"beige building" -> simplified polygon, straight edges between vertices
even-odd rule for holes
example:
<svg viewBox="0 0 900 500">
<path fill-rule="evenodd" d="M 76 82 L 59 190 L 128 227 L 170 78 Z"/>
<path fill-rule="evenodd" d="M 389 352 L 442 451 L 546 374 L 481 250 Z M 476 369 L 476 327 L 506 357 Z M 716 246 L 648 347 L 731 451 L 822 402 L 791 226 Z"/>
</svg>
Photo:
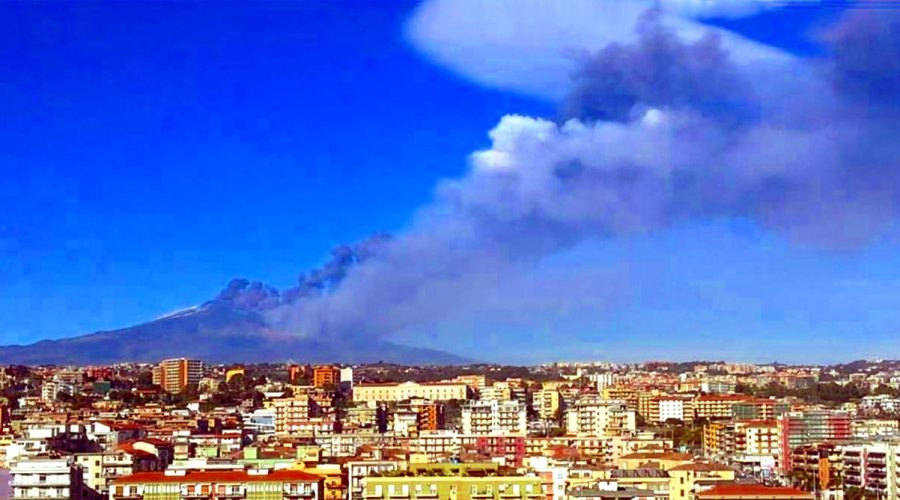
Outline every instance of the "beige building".
<svg viewBox="0 0 900 500">
<path fill-rule="evenodd" d="M 524 436 L 527 432 L 527 417 L 526 406 L 522 403 L 513 400 L 507 401 L 473 401 L 462 407 L 462 430 L 464 435 L 517 435 Z"/>
<path fill-rule="evenodd" d="M 275 433 L 282 434 L 298 431 L 308 426 L 315 403 L 306 395 L 297 395 L 290 398 L 282 398 L 270 400 L 265 402 L 265 407 L 274 411 L 275 415 Z"/>
<path fill-rule="evenodd" d="M 532 407 L 539 415 L 541 419 L 549 420 L 555 418 L 560 408 L 560 393 L 555 389 L 544 388 L 533 393 L 532 402 Z"/>
<path fill-rule="evenodd" d="M 353 401 L 374 404 L 380 402 L 397 402 L 415 398 L 429 399 L 435 401 L 464 400 L 468 397 L 468 386 L 462 382 L 431 382 L 419 383 L 408 381 L 400 383 L 372 384 L 358 384 L 353 389 Z"/>
<path fill-rule="evenodd" d="M 629 409 L 624 401 L 610 400 L 605 400 L 598 397 L 582 397 L 566 410 L 566 430 L 569 435 L 584 436 L 607 437 L 622 435 L 634 431 L 636 427 L 636 415 L 634 410 Z"/>
<path fill-rule="evenodd" d="M 498 383 L 485 387 L 478 391 L 479 399 L 489 401 L 507 401 L 512 399 L 512 392 L 510 387 L 507 383 Z"/>
</svg>

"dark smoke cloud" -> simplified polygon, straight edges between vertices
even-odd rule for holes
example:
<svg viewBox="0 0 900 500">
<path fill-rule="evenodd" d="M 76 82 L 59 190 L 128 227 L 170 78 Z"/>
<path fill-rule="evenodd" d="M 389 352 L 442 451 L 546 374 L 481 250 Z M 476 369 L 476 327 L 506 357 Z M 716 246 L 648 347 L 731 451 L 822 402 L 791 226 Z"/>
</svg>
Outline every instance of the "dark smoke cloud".
<svg viewBox="0 0 900 500">
<path fill-rule="evenodd" d="M 793 61 L 789 73 L 773 67 L 736 65 L 713 34 L 695 41 L 683 41 L 650 13 L 639 24 L 635 43 L 611 45 L 585 59 L 563 113 L 571 119 L 563 123 L 521 116 L 505 116 L 491 133 L 492 147 L 473 154 L 468 175 L 439 185 L 434 203 L 424 208 L 410 229 L 392 240 L 379 242 L 377 251 L 360 260 L 360 250 L 338 249 L 329 265 L 303 278 L 295 291 L 267 316 L 274 326 L 300 334 L 385 335 L 426 327 L 461 311 L 478 311 L 487 295 L 496 303 L 509 279 L 528 272 L 543 259 L 587 239 L 616 237 L 665 229 L 677 222 L 727 216 L 750 219 L 796 243 L 831 249 L 854 249 L 868 243 L 896 219 L 900 180 L 900 151 L 898 109 L 899 12 L 891 11 L 860 11 L 851 13 L 825 34 L 829 56 L 820 59 Z"/>
<path fill-rule="evenodd" d="M 293 306 L 304 300 L 325 296 L 337 289 L 351 268 L 365 262 L 379 252 L 390 240 L 390 236 L 385 234 L 377 234 L 351 245 L 339 245 L 331 251 L 331 258 L 322 266 L 301 274 L 297 280 L 297 285 L 280 292 L 275 288 L 258 281 L 252 281 L 245 279 L 232 279 L 214 300 L 247 310 L 268 313 L 274 310 Z"/>
<path fill-rule="evenodd" d="M 678 109 L 693 109 L 707 116 L 714 116 L 731 122 L 751 112 L 750 89 L 723 47 L 720 34 L 710 31 L 696 41 L 689 42 L 681 39 L 673 31 L 662 25 L 659 12 L 651 11 L 642 17 L 636 30 L 637 42 L 633 44 L 614 43 L 592 55 L 588 55 L 574 76 L 574 88 L 564 104 L 564 117 L 591 120 L 628 121 L 644 107 Z"/>
</svg>

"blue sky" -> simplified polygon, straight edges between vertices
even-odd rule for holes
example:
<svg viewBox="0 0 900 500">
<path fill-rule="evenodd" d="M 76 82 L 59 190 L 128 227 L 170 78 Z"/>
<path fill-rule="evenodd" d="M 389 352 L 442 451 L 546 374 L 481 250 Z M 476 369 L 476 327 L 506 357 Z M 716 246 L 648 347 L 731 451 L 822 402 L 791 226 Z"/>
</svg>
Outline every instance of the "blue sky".
<svg viewBox="0 0 900 500">
<path fill-rule="evenodd" d="M 503 115 L 513 113 L 556 118 L 556 104 L 550 99 L 479 82 L 413 47 L 403 31 L 415 4 L 398 2 L 146 3 L 47 3 L 0 3 L 0 124 L 0 342 L 23 343 L 124 326 L 206 300 L 235 275 L 265 281 L 281 288 L 292 284 L 297 273 L 324 260 L 330 247 L 380 231 L 402 231 L 420 206 L 428 203 L 439 179 L 463 176 L 470 152 L 490 145 L 487 133 Z M 398 339 L 481 356 L 486 338 L 494 359 L 526 362 L 558 358 L 638 359 L 645 358 L 837 361 L 850 357 L 898 355 L 890 340 L 900 318 L 890 300 L 900 282 L 900 258 L 890 235 L 852 253 L 799 248 L 743 219 L 692 222 L 650 235 L 586 242 L 543 263 L 543 267 L 596 270 L 629 291 L 607 306 L 559 307 L 541 316 L 510 323 L 476 310 L 429 327 L 427 341 L 416 331 Z M 821 9 L 798 8 L 711 22 L 797 54 L 815 54 L 819 50 L 808 34 L 837 13 Z M 659 337 L 678 341 L 656 345 Z"/>
<path fill-rule="evenodd" d="M 0 8 L 0 55 L 5 69 L 0 81 L 0 114 L 4 123 L 0 141 L 0 252 L 0 340 L 22 342 L 126 325 L 201 301 L 215 294 L 233 276 L 245 276 L 287 287 L 299 272 L 322 261 L 333 245 L 404 225 L 415 207 L 429 199 L 436 180 L 462 171 L 466 153 L 486 142 L 485 132 L 504 112 L 552 110 L 548 105 L 471 86 L 421 60 L 402 40 L 403 20 L 413 5 L 363 2 L 336 5 L 310 2 L 158 4 L 45 3 L 4 3 Z"/>
</svg>

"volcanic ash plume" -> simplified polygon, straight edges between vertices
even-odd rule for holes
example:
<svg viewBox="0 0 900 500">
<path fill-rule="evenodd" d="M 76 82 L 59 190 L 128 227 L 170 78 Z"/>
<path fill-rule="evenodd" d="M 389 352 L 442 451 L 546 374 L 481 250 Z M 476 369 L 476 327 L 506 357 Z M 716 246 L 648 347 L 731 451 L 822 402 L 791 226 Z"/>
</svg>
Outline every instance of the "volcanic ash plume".
<svg viewBox="0 0 900 500">
<path fill-rule="evenodd" d="M 541 260 L 587 239 L 624 237 L 636 233 L 663 230 L 675 222 L 726 216 L 750 219 L 795 243 L 831 249 L 852 249 L 869 242 L 896 218 L 900 176 L 900 143 L 895 136 L 900 127 L 900 17 L 896 11 L 859 10 L 848 14 L 824 36 L 829 58 L 793 61 L 789 73 L 780 68 L 735 64 L 715 33 L 690 41 L 682 39 L 651 12 L 642 18 L 630 43 L 613 43 L 597 52 L 581 56 L 581 66 L 573 77 L 573 91 L 562 105 L 563 122 L 523 116 L 504 116 L 490 134 L 491 148 L 473 153 L 467 175 L 439 184 L 433 204 L 423 208 L 409 231 L 382 241 L 362 261 L 336 254 L 337 263 L 294 291 L 305 300 L 290 300 L 271 311 L 270 320 L 281 328 L 307 334 L 326 332 L 352 336 L 385 335 L 426 325 L 461 310 L 471 310 L 509 278 L 532 269 Z M 321 293 L 320 281 L 341 283 Z"/>
</svg>

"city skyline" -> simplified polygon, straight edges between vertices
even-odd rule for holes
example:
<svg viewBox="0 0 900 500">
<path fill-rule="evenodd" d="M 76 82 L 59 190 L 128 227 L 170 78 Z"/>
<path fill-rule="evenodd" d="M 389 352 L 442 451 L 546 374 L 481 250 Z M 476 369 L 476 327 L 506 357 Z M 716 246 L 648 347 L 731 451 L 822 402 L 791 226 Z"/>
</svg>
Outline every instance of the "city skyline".
<svg viewBox="0 0 900 500">
<path fill-rule="evenodd" d="M 467 359 L 527 364 L 558 359 L 729 359 L 752 362 L 829 363 L 874 357 L 900 358 L 894 337 L 900 322 L 893 298 L 900 280 L 895 139 L 900 89 L 896 82 L 898 12 L 881 2 L 731 2 L 571 1 L 564 10 L 536 2 L 427 1 L 419 3 L 182 3 L 178 4 L 10 3 L 0 6 L 0 55 L 11 70 L 0 82 L 7 132 L 0 137 L 0 321 L 0 345 L 23 344 L 127 327 L 212 300 L 234 278 L 258 280 L 281 290 L 278 306 L 259 310 L 272 329 L 303 337 L 341 336 L 438 349 Z M 330 249 L 384 233 L 392 235 L 365 263 L 361 246 L 348 266 L 307 300 L 285 301 L 304 269 L 329 272 Z M 854 51 L 860 42 L 884 50 Z"/>
</svg>

